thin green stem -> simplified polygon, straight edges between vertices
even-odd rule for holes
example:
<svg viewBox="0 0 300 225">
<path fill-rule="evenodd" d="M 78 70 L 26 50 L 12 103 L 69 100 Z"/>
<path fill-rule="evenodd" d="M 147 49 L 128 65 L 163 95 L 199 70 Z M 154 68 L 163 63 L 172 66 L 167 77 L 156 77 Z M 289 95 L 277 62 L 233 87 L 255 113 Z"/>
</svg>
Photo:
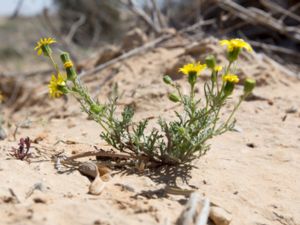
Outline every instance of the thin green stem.
<svg viewBox="0 0 300 225">
<path fill-rule="evenodd" d="M 213 103 L 218 105 L 216 106 L 218 107 L 217 111 L 213 124 L 213 131 L 215 130 L 218 119 L 221 109 L 221 107 L 225 99 L 223 95 L 222 96 L 224 87 L 224 83 L 223 81 L 222 86 L 220 92 L 218 94 L 217 99 L 217 103 Z"/>
<path fill-rule="evenodd" d="M 244 94 L 243 96 L 241 96 L 239 101 L 238 103 L 234 108 L 230 115 L 226 121 L 223 125 L 222 128 L 223 126 L 223 128 L 227 126 L 237 110 L 242 102 L 245 98 Z"/>
<path fill-rule="evenodd" d="M 229 63 L 226 69 L 225 75 L 226 73 L 227 75 L 230 70 L 231 64 L 232 66 L 233 61 L 229 61 Z"/>
<path fill-rule="evenodd" d="M 183 96 L 180 90 L 179 85 L 175 84 L 176 85 L 172 85 L 176 90 L 177 91 L 179 96 L 181 100 L 181 103 L 183 103 Z"/>
<path fill-rule="evenodd" d="M 52 56 L 52 54 L 49 54 L 49 57 L 53 65 L 54 66 L 57 73 L 58 74 L 59 73 L 59 69 L 57 64 L 55 62 Z"/>
<path fill-rule="evenodd" d="M 191 84 L 190 98 L 192 106 L 192 115 L 194 115 L 195 107 L 194 97 L 195 95 L 195 84 Z"/>
<path fill-rule="evenodd" d="M 190 93 L 191 101 L 194 102 L 194 98 L 195 92 L 194 87 L 195 89 L 195 84 L 191 84 L 191 89 Z"/>
</svg>

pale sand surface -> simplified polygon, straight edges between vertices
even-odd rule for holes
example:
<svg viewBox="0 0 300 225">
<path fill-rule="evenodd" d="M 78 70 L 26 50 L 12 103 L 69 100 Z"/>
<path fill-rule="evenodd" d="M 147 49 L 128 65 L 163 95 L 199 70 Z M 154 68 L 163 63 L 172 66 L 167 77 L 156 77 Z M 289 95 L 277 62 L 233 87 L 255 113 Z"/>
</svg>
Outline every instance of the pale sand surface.
<svg viewBox="0 0 300 225">
<path fill-rule="evenodd" d="M 48 160 L 55 154 L 63 150 L 66 155 L 94 150 L 93 145 L 109 149 L 99 136 L 101 130 L 95 122 L 86 119 L 85 115 L 81 113 L 77 103 L 71 98 L 67 103 L 62 100 L 49 100 L 46 93 L 46 81 L 49 77 L 35 78 L 35 82 L 26 81 L 24 91 L 33 90 L 32 98 L 23 104 L 18 111 L 5 110 L 6 116 L 10 115 L 11 123 L 19 122 L 28 119 L 32 121 L 29 127 L 18 129 L 17 138 L 28 136 L 32 139 L 40 136 L 44 139 L 34 146 L 42 152 L 32 149 L 34 156 L 31 163 L 14 159 L 8 154 L 11 147 L 17 145 L 12 136 L 14 127 L 8 129 L 10 138 L 0 142 L 0 224 L 26 225 L 37 224 L 61 225 L 70 224 L 74 225 L 107 224 L 115 225 L 124 224 L 132 225 L 143 224 L 174 224 L 183 209 L 186 198 L 182 196 L 161 196 L 153 193 L 174 179 L 163 170 L 154 172 L 147 171 L 143 174 L 113 171 L 113 177 L 99 197 L 87 194 L 90 181 L 77 171 L 62 174 L 58 174 L 53 162 Z M 230 212 L 233 218 L 231 225 L 293 225 L 300 224 L 300 108 L 300 82 L 294 78 L 289 77 L 282 69 L 269 63 L 264 63 L 260 56 L 252 57 L 246 55 L 242 77 L 246 74 L 256 77 L 259 81 L 259 86 L 255 90 L 255 95 L 266 98 L 270 102 L 261 100 L 244 102 L 236 115 L 238 132 L 229 132 L 210 141 L 211 149 L 207 154 L 193 163 L 196 167 L 187 174 L 175 178 L 179 185 L 186 188 L 195 188 L 214 202 Z M 172 118 L 175 114 L 169 109 L 174 106 L 165 95 L 170 90 L 161 80 L 163 74 L 187 55 L 183 47 L 175 48 L 159 48 L 128 60 L 123 64 L 117 64 L 111 69 L 107 69 L 93 77 L 86 77 L 87 86 L 104 101 L 114 81 L 119 83 L 119 93 L 124 93 L 119 101 L 123 104 L 132 104 L 136 106 L 136 119 L 150 116 Z M 31 196 L 25 196 L 36 183 L 41 183 L 41 191 L 35 190 Z M 104 88 L 98 89 L 106 77 L 114 75 L 112 79 L 105 83 Z M 238 87 L 232 101 L 242 92 L 242 87 Z M 216 52 L 215 44 L 211 44 L 206 48 Z M 295 108 L 296 112 L 287 114 L 286 110 Z M 204 59 L 203 54 L 198 52 L 196 58 Z M 127 185 L 129 189 L 122 188 L 119 184 Z M 11 196 L 10 189 L 14 192 L 17 198 Z M 75 144 L 69 144 L 65 142 L 74 140 Z M 54 145 L 59 140 L 65 141 Z M 177 82 L 184 83 L 182 78 Z M 246 145 L 253 144 L 253 148 Z"/>
</svg>

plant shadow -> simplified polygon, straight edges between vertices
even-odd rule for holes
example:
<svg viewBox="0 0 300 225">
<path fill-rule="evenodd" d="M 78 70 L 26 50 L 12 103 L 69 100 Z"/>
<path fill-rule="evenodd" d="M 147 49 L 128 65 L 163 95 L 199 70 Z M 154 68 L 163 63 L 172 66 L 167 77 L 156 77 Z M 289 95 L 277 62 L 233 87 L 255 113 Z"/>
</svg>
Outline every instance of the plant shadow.
<svg viewBox="0 0 300 225">
<path fill-rule="evenodd" d="M 125 169 L 121 169 L 117 172 L 115 173 L 118 173 L 122 175 L 127 175 L 136 174 L 140 176 L 145 176 L 149 178 L 154 182 L 158 184 L 165 184 L 171 186 L 177 186 L 179 182 L 180 183 L 183 183 L 190 186 L 189 183 L 190 178 L 192 177 L 191 174 L 192 169 L 197 167 L 191 165 L 185 164 L 183 165 L 164 165 L 153 167 L 148 168 L 143 171 L 141 171 L 137 169 L 130 168 Z"/>
</svg>

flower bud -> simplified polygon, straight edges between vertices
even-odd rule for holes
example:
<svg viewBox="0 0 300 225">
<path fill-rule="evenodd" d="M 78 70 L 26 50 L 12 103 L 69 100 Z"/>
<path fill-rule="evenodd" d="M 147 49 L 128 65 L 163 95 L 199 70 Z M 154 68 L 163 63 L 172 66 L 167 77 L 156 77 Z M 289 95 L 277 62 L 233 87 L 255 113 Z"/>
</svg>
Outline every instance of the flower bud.
<svg viewBox="0 0 300 225">
<path fill-rule="evenodd" d="M 164 83 L 168 84 L 172 84 L 173 81 L 171 77 L 167 75 L 166 74 L 163 78 Z"/>
<path fill-rule="evenodd" d="M 69 90 L 66 86 L 64 82 L 63 84 L 59 84 L 57 85 L 57 89 L 63 93 L 64 94 L 68 94 L 69 92 Z"/>
<path fill-rule="evenodd" d="M 246 94 L 250 94 L 253 90 L 255 88 L 256 82 L 255 80 L 251 78 L 247 78 L 244 83 L 244 93 Z"/>
<path fill-rule="evenodd" d="M 229 61 L 232 62 L 236 61 L 241 51 L 241 49 L 239 48 L 234 48 L 233 50 L 228 52 L 227 55 Z"/>
<path fill-rule="evenodd" d="M 98 114 L 102 112 L 104 108 L 104 107 L 98 104 L 92 104 L 90 108 L 90 111 L 96 114 Z"/>
<path fill-rule="evenodd" d="M 169 96 L 169 100 L 173 101 L 174 102 L 179 102 L 180 100 L 180 99 L 175 93 L 171 93 Z"/>
<path fill-rule="evenodd" d="M 227 96 L 231 95 L 234 89 L 235 84 L 232 82 L 226 82 L 224 89 L 224 94 Z"/>
<path fill-rule="evenodd" d="M 186 134 L 185 133 L 185 128 L 183 127 L 178 127 L 178 132 L 182 135 Z"/>
<path fill-rule="evenodd" d="M 193 86 L 194 86 L 197 80 L 197 73 L 195 72 L 190 72 L 188 75 L 188 82 Z"/>
<path fill-rule="evenodd" d="M 77 78 L 77 74 L 74 67 L 72 63 L 70 63 L 71 61 L 69 54 L 67 52 L 63 52 L 60 56 L 61 60 L 63 63 L 64 64 L 67 75 L 67 79 L 73 81 Z"/>
<path fill-rule="evenodd" d="M 214 69 L 216 65 L 216 60 L 214 56 L 212 55 L 208 55 L 205 60 L 207 67 L 211 69 Z"/>
<path fill-rule="evenodd" d="M 42 52 L 43 52 L 45 56 L 47 56 L 51 55 L 52 51 L 50 47 L 48 46 L 50 45 L 43 45 L 41 46 Z"/>
<path fill-rule="evenodd" d="M 68 61 L 64 63 L 64 68 L 67 69 L 73 67 L 73 65 L 72 61 Z"/>
</svg>

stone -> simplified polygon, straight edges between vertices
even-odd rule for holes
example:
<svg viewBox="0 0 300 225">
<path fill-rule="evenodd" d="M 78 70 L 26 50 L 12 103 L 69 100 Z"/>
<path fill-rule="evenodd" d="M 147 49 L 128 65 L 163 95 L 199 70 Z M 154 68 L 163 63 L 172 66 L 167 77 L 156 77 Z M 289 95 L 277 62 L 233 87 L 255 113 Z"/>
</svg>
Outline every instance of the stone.
<svg viewBox="0 0 300 225">
<path fill-rule="evenodd" d="M 4 140 L 7 136 L 7 135 L 4 129 L 0 126 L 0 140 Z"/>
<path fill-rule="evenodd" d="M 91 178 L 96 178 L 99 173 L 98 170 L 97 165 L 91 162 L 85 162 L 81 164 L 78 169 L 80 173 Z"/>
<path fill-rule="evenodd" d="M 104 189 L 106 185 L 106 183 L 101 179 L 99 175 L 94 179 L 94 180 L 89 187 L 89 192 L 87 193 L 94 195 L 100 195 Z"/>
<path fill-rule="evenodd" d="M 215 224 L 216 225 L 229 225 L 232 219 L 232 215 L 224 209 L 220 207 L 216 206 L 211 206 L 210 208 L 210 212 L 209 217 Z"/>
</svg>

